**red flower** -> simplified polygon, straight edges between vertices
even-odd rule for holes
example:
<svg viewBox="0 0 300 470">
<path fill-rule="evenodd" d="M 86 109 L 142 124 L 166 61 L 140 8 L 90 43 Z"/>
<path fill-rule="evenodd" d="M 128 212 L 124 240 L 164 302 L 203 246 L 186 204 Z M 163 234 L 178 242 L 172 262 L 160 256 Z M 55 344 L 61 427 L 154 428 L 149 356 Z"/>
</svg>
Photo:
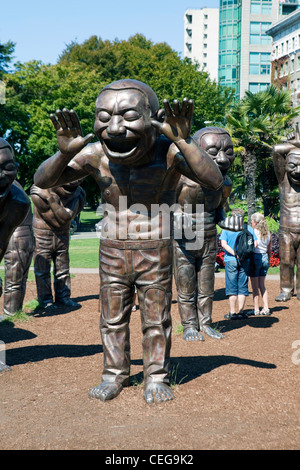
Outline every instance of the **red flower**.
<svg viewBox="0 0 300 470">
<path fill-rule="evenodd" d="M 224 267 L 225 266 L 224 259 L 224 251 L 217 253 L 216 260 L 216 261 L 220 267 Z"/>
<path fill-rule="evenodd" d="M 270 259 L 270 265 L 271 267 L 275 267 L 279 265 L 280 263 L 280 259 L 278 254 L 272 254 L 271 258 Z"/>
</svg>

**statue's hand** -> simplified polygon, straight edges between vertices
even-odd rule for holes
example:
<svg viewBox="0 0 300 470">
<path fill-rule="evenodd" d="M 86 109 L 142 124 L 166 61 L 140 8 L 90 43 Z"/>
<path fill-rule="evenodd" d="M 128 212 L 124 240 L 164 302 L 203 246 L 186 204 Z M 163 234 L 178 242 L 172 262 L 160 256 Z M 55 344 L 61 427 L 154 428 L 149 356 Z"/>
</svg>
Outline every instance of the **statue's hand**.
<svg viewBox="0 0 300 470">
<path fill-rule="evenodd" d="M 75 155 L 83 149 L 93 138 L 95 134 L 89 134 L 83 138 L 80 122 L 77 115 L 75 111 L 64 108 L 63 110 L 57 110 L 55 114 L 50 114 L 50 118 L 56 130 L 57 134 L 58 145 L 61 153 L 69 155 Z"/>
<path fill-rule="evenodd" d="M 238 214 L 227 217 L 218 223 L 219 226 L 223 229 L 236 232 L 237 231 L 242 231 L 243 229 L 243 218 L 241 215 Z"/>
<path fill-rule="evenodd" d="M 193 114 L 194 105 L 192 100 L 187 100 L 187 98 L 184 98 L 181 105 L 178 100 L 174 100 L 173 105 L 173 110 L 171 107 L 168 100 L 164 100 L 164 121 L 160 122 L 156 120 L 151 121 L 153 126 L 155 127 L 168 138 L 174 142 L 184 139 L 188 138 L 190 134 L 191 127 Z"/>
<path fill-rule="evenodd" d="M 294 145 L 294 146 L 299 148 L 300 146 L 300 137 L 298 133 L 293 131 L 288 134 L 287 133 L 286 139 L 287 137 L 287 143 Z"/>
</svg>

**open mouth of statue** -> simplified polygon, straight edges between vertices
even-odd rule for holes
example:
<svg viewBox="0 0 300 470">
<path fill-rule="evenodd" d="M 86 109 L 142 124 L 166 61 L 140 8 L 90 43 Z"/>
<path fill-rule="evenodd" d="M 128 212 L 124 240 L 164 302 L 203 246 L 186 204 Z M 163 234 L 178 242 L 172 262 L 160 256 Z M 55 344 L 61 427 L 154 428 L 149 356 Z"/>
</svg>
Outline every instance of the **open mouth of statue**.
<svg viewBox="0 0 300 470">
<path fill-rule="evenodd" d="M 139 143 L 139 139 L 136 138 L 132 139 L 129 138 L 125 139 L 116 138 L 114 139 L 105 139 L 104 142 L 107 149 L 109 155 L 117 157 L 121 157 L 125 158 L 130 156 L 134 154 L 137 148 Z"/>
<path fill-rule="evenodd" d="M 298 174 L 296 175 L 291 175 L 291 180 L 296 183 L 299 184 L 300 184 L 300 175 Z"/>
</svg>

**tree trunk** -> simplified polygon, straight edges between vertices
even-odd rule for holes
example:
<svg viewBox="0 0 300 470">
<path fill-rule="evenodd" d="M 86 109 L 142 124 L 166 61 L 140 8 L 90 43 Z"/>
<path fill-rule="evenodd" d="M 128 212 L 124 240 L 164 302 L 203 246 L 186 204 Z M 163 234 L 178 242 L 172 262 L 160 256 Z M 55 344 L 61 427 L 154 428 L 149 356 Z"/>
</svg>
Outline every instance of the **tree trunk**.
<svg viewBox="0 0 300 470">
<path fill-rule="evenodd" d="M 244 152 L 244 171 L 246 182 L 246 192 L 248 211 L 248 221 L 250 221 L 251 217 L 256 211 L 256 171 L 257 169 L 256 156 L 252 150 Z"/>
</svg>

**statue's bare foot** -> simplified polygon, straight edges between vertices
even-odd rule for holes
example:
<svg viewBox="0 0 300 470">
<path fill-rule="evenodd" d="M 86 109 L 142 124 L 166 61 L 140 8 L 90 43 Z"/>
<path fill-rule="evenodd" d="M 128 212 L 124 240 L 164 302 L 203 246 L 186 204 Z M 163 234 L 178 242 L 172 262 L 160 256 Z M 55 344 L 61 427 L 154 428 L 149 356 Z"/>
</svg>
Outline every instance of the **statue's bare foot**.
<svg viewBox="0 0 300 470">
<path fill-rule="evenodd" d="M 114 398 L 118 396 L 121 391 L 122 391 L 123 387 L 121 384 L 108 382 L 103 382 L 96 387 L 95 387 L 90 390 L 89 395 L 92 398 L 96 398 L 101 400 L 102 401 L 106 401 Z"/>
<path fill-rule="evenodd" d="M 209 326 L 207 325 L 206 325 L 202 327 L 202 331 L 209 336 L 215 339 L 221 339 L 225 337 L 226 336 L 222 333 L 218 332 Z"/>
<path fill-rule="evenodd" d="M 190 328 L 185 329 L 183 333 L 183 339 L 187 341 L 204 341 L 204 337 L 203 336 L 200 332 L 198 332 L 196 328 L 192 327 L 188 327 Z"/>
<path fill-rule="evenodd" d="M 144 395 L 145 400 L 147 404 L 151 404 L 155 402 L 159 403 L 169 401 L 174 399 L 174 396 L 169 386 L 163 383 L 150 383 L 145 386 Z"/>
<path fill-rule="evenodd" d="M 275 301 L 281 302 L 285 302 L 291 299 L 291 295 L 289 293 L 281 292 L 275 299 Z"/>
</svg>

